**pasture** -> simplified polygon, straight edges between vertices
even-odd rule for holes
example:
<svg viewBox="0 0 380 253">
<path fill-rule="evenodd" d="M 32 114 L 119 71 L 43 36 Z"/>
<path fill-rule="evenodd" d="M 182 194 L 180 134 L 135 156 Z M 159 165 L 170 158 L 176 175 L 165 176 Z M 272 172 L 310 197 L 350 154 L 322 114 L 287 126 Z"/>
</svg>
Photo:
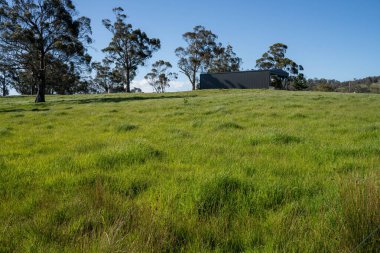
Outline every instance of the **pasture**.
<svg viewBox="0 0 380 253">
<path fill-rule="evenodd" d="M 255 90 L 222 90 L 159 94 L 128 94 L 56 96 L 47 96 L 47 103 L 35 105 L 33 96 L 0 98 L 0 252 L 354 252 L 380 252 L 380 231 L 376 229 L 380 222 L 380 100 L 379 95 Z"/>
</svg>

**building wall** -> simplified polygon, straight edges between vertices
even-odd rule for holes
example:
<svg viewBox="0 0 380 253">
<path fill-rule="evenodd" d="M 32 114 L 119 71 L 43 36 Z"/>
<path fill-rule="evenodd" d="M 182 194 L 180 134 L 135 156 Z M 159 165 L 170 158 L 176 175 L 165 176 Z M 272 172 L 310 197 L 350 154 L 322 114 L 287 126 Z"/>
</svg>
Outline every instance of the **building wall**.
<svg viewBox="0 0 380 253">
<path fill-rule="evenodd" d="M 270 75 L 269 71 L 248 71 L 244 72 L 221 73 L 211 74 L 201 74 L 200 79 L 200 89 L 268 89 L 270 84 Z"/>
</svg>

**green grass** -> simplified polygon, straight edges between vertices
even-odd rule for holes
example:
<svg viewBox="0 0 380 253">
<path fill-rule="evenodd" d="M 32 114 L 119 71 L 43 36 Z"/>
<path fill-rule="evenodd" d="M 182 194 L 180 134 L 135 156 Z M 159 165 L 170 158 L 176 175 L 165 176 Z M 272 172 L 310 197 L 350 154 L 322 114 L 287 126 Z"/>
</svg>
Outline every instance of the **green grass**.
<svg viewBox="0 0 380 253">
<path fill-rule="evenodd" d="M 380 224 L 380 101 L 379 95 L 267 91 L 232 91 L 201 91 L 184 93 L 128 95 L 124 94 L 102 95 L 48 96 L 48 103 L 35 105 L 32 97 L 0 98 L 0 252 L 352 252 L 380 252 L 380 230 L 365 240 Z"/>
</svg>

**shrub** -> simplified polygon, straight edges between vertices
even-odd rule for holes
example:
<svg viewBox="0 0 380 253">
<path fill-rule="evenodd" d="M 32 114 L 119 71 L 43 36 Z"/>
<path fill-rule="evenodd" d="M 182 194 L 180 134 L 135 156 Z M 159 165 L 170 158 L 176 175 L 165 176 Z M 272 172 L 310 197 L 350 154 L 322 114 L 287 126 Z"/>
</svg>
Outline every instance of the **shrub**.
<svg viewBox="0 0 380 253">
<path fill-rule="evenodd" d="M 312 89 L 316 91 L 327 92 L 332 92 L 334 91 L 334 87 L 332 85 L 328 84 L 320 84 L 316 86 Z"/>
</svg>

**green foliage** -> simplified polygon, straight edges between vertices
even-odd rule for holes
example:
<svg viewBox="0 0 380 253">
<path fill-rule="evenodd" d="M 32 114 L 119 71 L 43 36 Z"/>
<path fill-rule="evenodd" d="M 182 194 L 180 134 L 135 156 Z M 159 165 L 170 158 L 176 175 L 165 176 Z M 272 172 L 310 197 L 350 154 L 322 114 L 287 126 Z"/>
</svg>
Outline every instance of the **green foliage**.
<svg viewBox="0 0 380 253">
<path fill-rule="evenodd" d="M 209 73 L 230 72 L 235 72 L 240 71 L 240 67 L 242 63 L 242 59 L 238 57 L 237 56 L 235 52 L 234 53 L 233 48 L 230 44 L 226 47 L 219 43 L 215 48 L 214 51 L 213 58 L 210 64 L 208 71 Z"/>
<path fill-rule="evenodd" d="M 302 66 L 297 64 L 297 63 L 290 59 L 285 57 L 288 47 L 287 45 L 281 43 L 278 43 L 271 45 L 268 51 L 263 54 L 261 58 L 256 61 L 256 67 L 261 70 L 276 69 L 280 69 L 285 71 L 289 73 L 290 75 L 289 81 L 292 81 L 295 89 L 302 89 L 306 88 L 304 83 L 305 83 L 304 77 L 300 72 L 304 70 Z M 275 88 L 280 89 L 284 88 L 288 89 L 290 87 L 283 87 L 283 85 L 280 78 L 273 77 L 272 84 Z"/>
<path fill-rule="evenodd" d="M 101 62 L 93 62 L 92 64 L 92 68 L 95 69 L 96 73 L 95 77 L 93 80 L 94 84 L 93 88 L 95 92 L 102 92 L 109 93 L 121 91 L 125 91 L 124 90 L 121 74 L 118 69 L 112 69 L 111 64 L 107 59 L 105 59 Z"/>
<path fill-rule="evenodd" d="M 291 86 L 296 90 L 304 90 L 308 88 L 307 81 L 303 74 L 301 73 L 299 73 L 299 74 L 291 79 Z"/>
<path fill-rule="evenodd" d="M 179 77 L 177 73 L 170 72 L 172 65 L 168 62 L 162 61 L 164 60 L 160 60 L 155 62 L 152 66 L 151 72 L 148 73 L 145 77 L 145 78 L 152 87 L 155 93 L 164 93 L 166 88 L 170 86 L 170 82 L 175 80 Z"/>
<path fill-rule="evenodd" d="M 333 79 L 332 80 L 328 79 L 321 78 L 321 79 L 316 78 L 307 80 L 307 86 L 312 90 L 329 91 L 358 93 L 380 93 L 379 86 L 380 88 L 380 76 L 370 76 L 364 78 L 341 82 L 337 80 Z"/>
<path fill-rule="evenodd" d="M 132 25 L 126 22 L 127 16 L 122 8 L 118 7 L 113 10 L 117 20 L 113 23 L 108 19 L 104 19 L 103 22 L 104 26 L 112 33 L 112 39 L 108 46 L 102 50 L 107 54 L 107 61 L 115 64 L 115 69 L 120 75 L 122 82 L 126 87 L 126 92 L 131 92 L 130 84 L 136 75 L 139 66 L 143 66 L 148 59 L 151 58 L 154 52 L 160 49 L 161 44 L 159 39 L 150 39 L 147 34 L 139 29 L 134 29 Z"/>
<path fill-rule="evenodd" d="M 47 103 L 35 105 L 31 96 L 0 98 L 0 252 L 351 252 L 357 247 L 356 252 L 379 252 L 378 232 L 380 188 L 378 171 L 380 146 L 379 100 L 375 94 L 353 94 L 259 90 L 228 90 L 157 94 L 121 94 L 49 96 Z"/>
<path fill-rule="evenodd" d="M 312 88 L 316 91 L 328 92 L 332 92 L 334 91 L 334 87 L 333 89 L 332 85 L 328 84 L 321 84 L 316 86 L 315 86 Z"/>
<path fill-rule="evenodd" d="M 293 75 L 298 75 L 300 71 L 304 70 L 302 66 L 297 64 L 292 60 L 288 58 L 285 57 L 288 47 L 287 45 L 280 43 L 276 43 L 271 46 L 267 52 L 263 54 L 262 58 L 258 59 L 256 62 L 256 66 L 260 69 L 281 69 L 286 71 Z"/>
<path fill-rule="evenodd" d="M 176 56 L 179 58 L 178 65 L 180 70 L 189 80 L 192 85 L 194 91 L 199 83 L 198 75 L 202 72 L 224 72 L 239 71 L 242 60 L 238 57 L 236 55 L 231 45 L 224 47 L 221 43 L 217 43 L 217 36 L 211 31 L 202 26 L 195 26 L 192 32 L 187 32 L 182 36 L 187 44 L 186 48 L 182 47 L 178 47 L 175 51 Z"/>
<path fill-rule="evenodd" d="M 179 47 L 175 50 L 175 55 L 179 58 L 178 65 L 181 72 L 188 78 L 192 85 L 192 89 L 195 90 L 199 80 L 197 76 L 202 69 L 206 69 L 209 65 L 212 59 L 213 52 L 216 45 L 217 36 L 209 30 L 202 26 L 195 26 L 192 32 L 188 32 L 182 35 L 184 39 L 187 44 L 187 48 Z"/>
<path fill-rule="evenodd" d="M 7 52 L 8 66 L 13 70 L 13 74 L 24 80 L 27 76 L 28 85 L 38 85 L 38 89 L 36 98 L 36 102 L 45 102 L 45 93 L 48 77 L 54 76 L 54 80 L 62 83 L 54 88 L 59 94 L 71 89 L 62 86 L 74 83 L 79 77 L 85 69 L 83 68 L 90 62 L 91 58 L 86 52 L 86 46 L 92 42 L 90 37 L 91 33 L 90 19 L 83 17 L 77 17 L 75 7 L 71 1 L 58 1 L 54 0 L 32 1 L 23 1 L 14 0 L 0 2 L 0 34 L 2 39 L 0 45 L 2 53 Z"/>
</svg>

